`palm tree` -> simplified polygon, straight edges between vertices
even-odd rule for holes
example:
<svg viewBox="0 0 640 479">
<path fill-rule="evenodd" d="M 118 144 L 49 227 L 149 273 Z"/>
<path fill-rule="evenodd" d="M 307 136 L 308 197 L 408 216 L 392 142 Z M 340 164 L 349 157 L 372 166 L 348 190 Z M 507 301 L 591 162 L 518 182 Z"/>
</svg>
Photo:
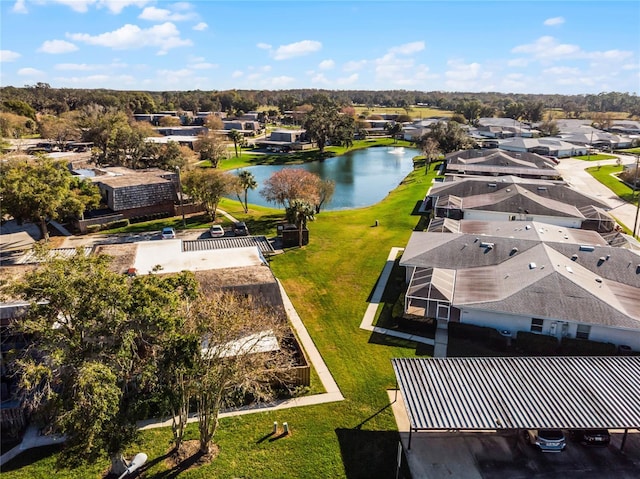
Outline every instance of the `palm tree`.
<svg viewBox="0 0 640 479">
<path fill-rule="evenodd" d="M 239 188 L 236 192 L 239 200 L 243 206 L 245 213 L 248 213 L 248 189 L 254 190 L 257 188 L 258 184 L 255 179 L 254 175 L 250 172 L 246 170 L 241 170 L 238 174 L 239 183 Z M 244 191 L 244 203 L 240 197 L 240 191 Z"/>
<path fill-rule="evenodd" d="M 299 247 L 303 246 L 303 232 L 306 227 L 308 221 L 314 219 L 315 208 L 309 203 L 302 200 L 295 199 L 291 202 L 290 206 L 286 208 L 286 213 L 287 221 L 296 225 L 299 235 Z"/>
<path fill-rule="evenodd" d="M 233 129 L 229 131 L 228 136 L 234 143 L 235 155 L 237 158 L 239 155 L 238 150 L 238 146 L 241 142 L 243 138 L 243 134 L 237 130 Z"/>
<path fill-rule="evenodd" d="M 386 123 L 385 128 L 390 135 L 394 140 L 394 143 L 398 142 L 397 141 L 397 134 L 402 131 L 402 125 L 399 123 Z"/>
</svg>

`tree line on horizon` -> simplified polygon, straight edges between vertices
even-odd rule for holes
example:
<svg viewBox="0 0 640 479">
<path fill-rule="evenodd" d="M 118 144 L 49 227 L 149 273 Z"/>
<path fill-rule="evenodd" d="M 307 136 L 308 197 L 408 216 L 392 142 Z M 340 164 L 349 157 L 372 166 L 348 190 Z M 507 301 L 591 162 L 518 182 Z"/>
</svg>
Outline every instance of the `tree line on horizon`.
<svg viewBox="0 0 640 479">
<path fill-rule="evenodd" d="M 36 120 L 36 114 L 51 114 L 56 115 L 94 105 L 122 110 L 132 114 L 165 111 L 221 111 L 232 115 L 255 110 L 263 106 L 272 107 L 283 113 L 309 102 L 316 96 L 322 95 L 341 105 L 363 105 L 369 107 L 386 107 L 407 109 L 419 105 L 455 112 L 463 102 L 478 101 L 488 112 L 501 113 L 511 104 L 541 103 L 544 108 L 562 110 L 568 118 L 579 118 L 583 112 L 625 112 L 632 116 L 640 116 L 640 98 L 635 93 L 621 92 L 606 92 L 578 95 L 483 92 L 479 93 L 462 92 L 391 90 L 336 90 L 316 89 L 207 91 L 197 90 L 173 91 L 139 91 L 95 89 L 52 88 L 47 82 L 21 87 L 8 86 L 0 88 L 0 111 L 17 114 Z"/>
</svg>

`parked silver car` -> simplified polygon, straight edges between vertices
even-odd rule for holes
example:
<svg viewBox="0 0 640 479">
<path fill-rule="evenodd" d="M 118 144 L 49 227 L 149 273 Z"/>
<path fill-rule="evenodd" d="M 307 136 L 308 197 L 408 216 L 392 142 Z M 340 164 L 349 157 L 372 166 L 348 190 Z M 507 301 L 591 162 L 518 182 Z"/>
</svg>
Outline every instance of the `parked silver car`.
<svg viewBox="0 0 640 479">
<path fill-rule="evenodd" d="M 535 429 L 531 430 L 526 430 L 524 433 L 526 441 L 532 446 L 536 447 L 543 452 L 562 452 L 566 447 L 566 441 L 563 431 L 556 429 Z"/>
</svg>

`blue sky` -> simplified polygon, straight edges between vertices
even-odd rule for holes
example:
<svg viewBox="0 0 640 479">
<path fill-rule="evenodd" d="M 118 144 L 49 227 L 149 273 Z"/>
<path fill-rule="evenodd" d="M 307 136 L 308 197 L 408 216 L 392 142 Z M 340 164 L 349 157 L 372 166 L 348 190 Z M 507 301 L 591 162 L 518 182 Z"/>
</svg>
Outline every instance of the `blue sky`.
<svg viewBox="0 0 640 479">
<path fill-rule="evenodd" d="M 325 1 L 196 1 L 182 2 L 143 0 L 0 0 L 0 85 L 20 86 L 44 81 L 54 87 L 136 90 L 203 90 L 317 88 L 340 89 L 444 91 L 583 94 L 607 91 L 640 92 L 640 2 L 636 1 L 473 1 Z"/>
</svg>

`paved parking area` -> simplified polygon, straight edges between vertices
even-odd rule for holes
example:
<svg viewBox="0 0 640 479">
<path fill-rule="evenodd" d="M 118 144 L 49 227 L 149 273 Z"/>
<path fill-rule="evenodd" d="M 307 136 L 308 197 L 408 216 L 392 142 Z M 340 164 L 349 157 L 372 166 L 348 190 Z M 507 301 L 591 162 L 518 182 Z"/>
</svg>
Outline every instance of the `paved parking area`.
<svg viewBox="0 0 640 479">
<path fill-rule="evenodd" d="M 390 402 L 395 400 L 392 406 L 409 466 L 413 479 L 529 479 L 533 478 L 592 479 L 599 478 L 636 479 L 640 477 L 640 432 L 636 430 L 629 431 L 623 453 L 620 449 L 624 431 L 611 431 L 611 444 L 607 447 L 585 447 L 568 438 L 566 450 L 560 453 L 542 453 L 525 443 L 520 432 L 512 431 L 490 432 L 420 432 L 412 434 L 411 449 L 408 451 L 409 423 L 401 394 L 389 391 Z"/>
<path fill-rule="evenodd" d="M 613 433 L 611 444 L 607 447 L 585 447 L 568 439 L 566 451 L 559 453 L 543 453 L 528 445 L 517 432 L 461 432 L 413 433 L 411 449 L 407 451 L 408 433 L 401 434 L 406 456 L 414 479 L 423 478 L 433 479 L 448 478 L 483 479 L 578 478 L 605 478 L 628 479 L 640 477 L 640 434 L 636 432 L 628 434 L 624 452 L 619 451 L 623 433 Z"/>
</svg>

